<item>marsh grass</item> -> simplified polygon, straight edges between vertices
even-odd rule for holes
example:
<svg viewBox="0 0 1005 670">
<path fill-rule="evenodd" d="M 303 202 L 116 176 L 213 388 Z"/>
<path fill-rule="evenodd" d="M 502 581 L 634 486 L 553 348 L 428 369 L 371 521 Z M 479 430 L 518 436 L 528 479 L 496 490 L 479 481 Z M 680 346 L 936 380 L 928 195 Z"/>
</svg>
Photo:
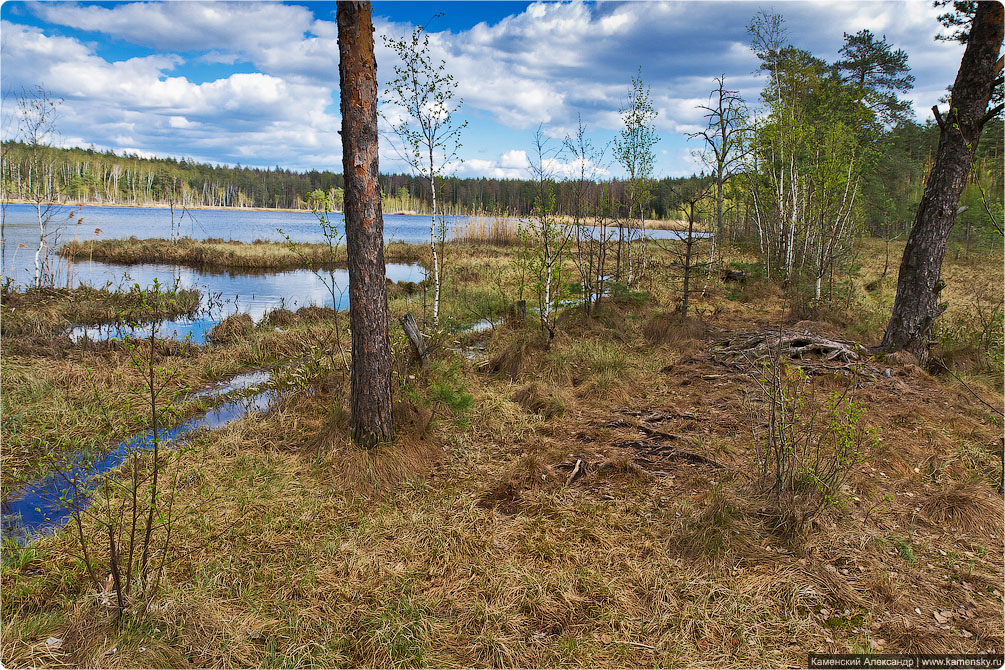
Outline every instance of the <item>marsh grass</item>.
<svg viewBox="0 0 1005 670">
<path fill-rule="evenodd" d="M 328 244 L 297 244 L 298 252 L 292 250 L 286 242 L 257 241 L 249 243 L 212 238 L 201 240 L 182 238 L 174 241 L 155 238 L 141 240 L 134 237 L 125 239 L 109 239 L 83 242 L 72 241 L 60 248 L 60 255 L 71 260 L 92 260 L 124 264 L 154 263 L 183 265 L 196 268 L 211 267 L 250 270 L 283 270 L 310 267 L 328 267 L 332 261 Z M 426 253 L 422 246 L 393 241 L 385 246 L 385 260 L 389 262 L 424 262 Z M 337 263 L 344 263 L 345 249 L 343 245 L 336 250 Z"/>
<path fill-rule="evenodd" d="M 514 246 L 520 244 L 521 240 L 518 231 L 518 219 L 504 216 L 472 216 L 465 219 L 461 224 L 454 227 L 451 232 L 451 240 L 473 244 L 484 243 L 501 246 Z"/>
<path fill-rule="evenodd" d="M 142 405 L 143 376 L 129 364 L 128 340 L 73 344 L 67 337 L 46 338 L 8 335 L 5 329 L 3 341 L 4 357 L 0 372 L 4 467 L 0 487 L 4 494 L 21 483 L 37 480 L 49 471 L 51 457 L 73 452 L 100 454 L 120 440 L 149 427 L 131 408 Z M 158 340 L 155 353 L 155 365 L 176 368 L 180 374 L 168 384 L 165 393 L 176 400 L 164 407 L 170 426 L 206 408 L 205 402 L 192 399 L 189 394 L 211 383 L 242 371 L 289 362 L 301 364 L 311 344 L 328 335 L 326 324 L 331 309 L 303 308 L 291 317 L 282 318 L 288 324 L 283 333 L 268 323 L 250 329 L 243 314 L 243 337 L 230 337 L 225 344 L 202 346 Z M 60 298 L 96 296 L 102 306 L 131 298 L 129 293 L 74 291 Z M 98 312 L 97 308 L 80 301 L 74 309 L 86 314 Z M 331 374 L 331 365 L 327 362 L 318 374 Z M 20 308 L 27 312 L 30 308 L 22 303 Z"/>
</svg>

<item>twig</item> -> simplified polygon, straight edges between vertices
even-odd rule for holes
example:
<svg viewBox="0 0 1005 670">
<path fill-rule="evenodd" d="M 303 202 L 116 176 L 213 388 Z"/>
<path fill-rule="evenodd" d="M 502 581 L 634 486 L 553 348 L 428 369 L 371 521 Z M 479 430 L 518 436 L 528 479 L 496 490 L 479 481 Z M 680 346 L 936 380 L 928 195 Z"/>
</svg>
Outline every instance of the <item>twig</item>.
<svg viewBox="0 0 1005 670">
<path fill-rule="evenodd" d="M 963 385 L 977 400 L 990 409 L 1000 417 L 1005 418 L 1005 412 L 989 403 L 979 396 L 967 383 L 948 367 L 948 366 L 941 357 L 933 360 L 937 363 L 947 372 Z"/>
<path fill-rule="evenodd" d="M 638 642 L 619 640 L 613 641 L 618 644 L 621 644 L 649 650 L 655 650 L 655 647 L 650 645 Z"/>
<path fill-rule="evenodd" d="M 581 472 L 583 462 L 581 459 L 577 459 L 575 466 L 569 477 L 568 477 L 566 482 L 566 486 L 570 485 L 579 475 Z"/>
</svg>

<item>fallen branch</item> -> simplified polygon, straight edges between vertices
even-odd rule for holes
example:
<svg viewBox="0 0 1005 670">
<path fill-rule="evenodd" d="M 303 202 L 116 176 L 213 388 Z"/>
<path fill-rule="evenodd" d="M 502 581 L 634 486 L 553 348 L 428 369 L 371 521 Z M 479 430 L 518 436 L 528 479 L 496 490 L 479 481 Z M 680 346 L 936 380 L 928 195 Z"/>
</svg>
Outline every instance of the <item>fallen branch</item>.
<svg viewBox="0 0 1005 670">
<path fill-rule="evenodd" d="M 959 382 L 980 402 L 1000 417 L 1005 418 L 1005 412 L 989 403 L 982 398 L 961 378 L 957 374 L 951 370 L 942 358 L 938 358 L 933 361 L 934 363 L 938 363 L 943 369 L 951 375 Z"/>
<path fill-rule="evenodd" d="M 638 642 L 618 640 L 613 641 L 618 644 L 621 644 L 654 651 L 655 647 L 650 645 Z"/>
</svg>

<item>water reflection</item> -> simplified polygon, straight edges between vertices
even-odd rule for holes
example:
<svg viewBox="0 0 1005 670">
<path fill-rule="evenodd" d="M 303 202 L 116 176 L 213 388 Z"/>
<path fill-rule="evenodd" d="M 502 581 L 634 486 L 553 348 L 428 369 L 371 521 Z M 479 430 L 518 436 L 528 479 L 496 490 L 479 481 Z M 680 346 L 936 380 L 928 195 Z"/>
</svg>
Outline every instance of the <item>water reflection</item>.
<svg viewBox="0 0 1005 670">
<path fill-rule="evenodd" d="M 322 279 L 307 269 L 267 273 L 235 273 L 224 271 L 207 271 L 172 265 L 122 265 L 85 261 L 70 265 L 71 285 L 114 286 L 127 287 L 135 283 L 147 288 L 156 279 L 161 285 L 172 286 L 176 281 L 180 289 L 197 288 L 203 293 L 198 317 L 164 321 L 157 337 L 182 340 L 187 337 L 197 344 L 204 343 L 209 332 L 219 321 L 237 312 L 248 313 L 256 323 L 269 311 L 282 307 L 293 310 L 310 305 L 333 307 L 345 310 L 348 306 L 348 271 L 343 269 L 335 269 L 331 275 L 335 283 L 334 300 L 326 282 L 330 281 L 328 273 L 322 273 Z M 112 324 L 96 326 L 79 326 L 70 330 L 69 335 L 75 341 L 83 339 L 99 340 L 137 335 L 149 335 L 149 328 L 135 332 L 130 326 Z M 423 267 L 412 264 L 386 264 L 386 276 L 393 281 L 421 281 L 424 276 Z"/>
</svg>

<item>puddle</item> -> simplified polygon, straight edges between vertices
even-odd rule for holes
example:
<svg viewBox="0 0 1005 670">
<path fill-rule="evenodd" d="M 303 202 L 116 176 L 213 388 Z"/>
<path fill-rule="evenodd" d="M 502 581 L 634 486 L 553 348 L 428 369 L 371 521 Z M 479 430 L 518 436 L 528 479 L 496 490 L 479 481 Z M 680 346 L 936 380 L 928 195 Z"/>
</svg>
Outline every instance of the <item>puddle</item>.
<svg viewBox="0 0 1005 670">
<path fill-rule="evenodd" d="M 245 373 L 239 374 L 229 379 L 218 382 L 206 389 L 195 393 L 193 397 L 197 398 L 216 397 L 228 394 L 237 391 L 262 386 L 268 382 L 271 378 L 271 372 L 267 370 L 256 370 Z"/>
<path fill-rule="evenodd" d="M 487 331 L 494 328 L 495 324 L 491 319 L 485 318 L 477 321 L 463 328 L 461 332 L 471 332 L 478 333 Z"/>
<path fill-rule="evenodd" d="M 12 538 L 21 546 L 27 545 L 38 538 L 55 532 L 69 520 L 72 507 L 78 503 L 82 508 L 87 505 L 90 493 L 97 484 L 98 476 L 122 464 L 135 452 L 153 448 L 152 432 L 148 430 L 124 441 L 108 454 L 92 459 L 82 454 L 70 458 L 78 463 L 64 472 L 54 474 L 42 481 L 22 488 L 3 503 L 0 527 L 4 538 Z M 266 411 L 277 398 L 276 391 L 269 389 L 241 399 L 222 403 L 200 416 L 192 418 L 172 428 L 158 430 L 158 441 L 163 448 L 199 429 L 215 429 L 226 425 L 254 410 Z M 238 375 L 193 395 L 197 398 L 218 398 L 233 392 L 258 388 L 269 381 L 271 374 L 263 369 Z M 79 492 L 74 500 L 74 490 Z"/>
<path fill-rule="evenodd" d="M 73 342 L 92 341 L 121 340 L 127 338 L 149 338 L 150 326 L 141 324 L 134 327 L 123 324 L 101 324 L 103 325 L 79 326 L 70 329 L 67 334 Z M 167 339 L 180 341 L 187 340 L 194 344 L 205 344 L 208 334 L 219 321 L 209 318 L 200 320 L 172 320 L 164 321 L 158 329 L 157 339 L 162 340 Z"/>
</svg>

